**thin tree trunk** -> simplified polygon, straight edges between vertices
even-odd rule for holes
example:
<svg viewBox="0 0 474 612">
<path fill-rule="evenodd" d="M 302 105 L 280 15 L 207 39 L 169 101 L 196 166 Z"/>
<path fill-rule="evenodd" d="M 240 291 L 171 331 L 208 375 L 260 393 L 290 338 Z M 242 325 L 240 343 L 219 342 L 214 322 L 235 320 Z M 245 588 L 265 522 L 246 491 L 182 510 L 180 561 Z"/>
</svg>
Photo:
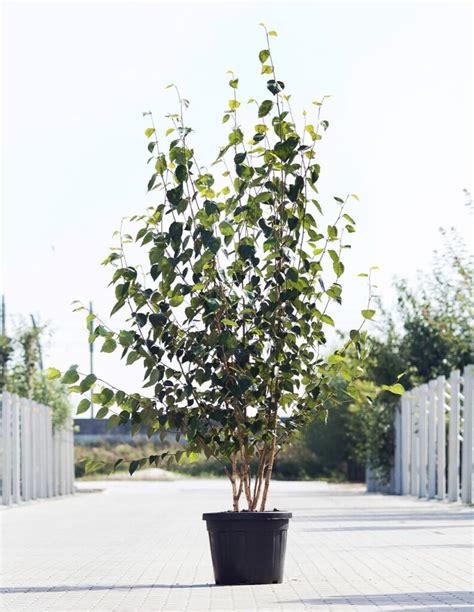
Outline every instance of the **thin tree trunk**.
<svg viewBox="0 0 474 612">
<path fill-rule="evenodd" d="M 273 438 L 270 453 L 269 460 L 267 466 L 267 470 L 265 474 L 265 482 L 260 510 L 262 513 L 265 509 L 269 487 L 271 479 L 274 461 L 275 459 L 276 450 L 277 430 L 278 404 L 276 404 L 273 420 Z"/>
<path fill-rule="evenodd" d="M 238 490 L 237 488 L 237 477 L 238 473 L 237 466 L 237 460 L 235 456 L 231 456 L 231 463 L 232 469 L 230 479 L 231 479 L 233 500 L 233 511 L 239 512 L 239 501 L 242 490 L 241 483 Z"/>
<path fill-rule="evenodd" d="M 240 454 L 241 458 L 241 466 L 240 479 L 246 498 L 249 511 L 252 505 L 252 500 L 250 484 L 250 469 L 248 459 L 245 452 L 245 448 L 243 444 L 241 444 Z"/>
<path fill-rule="evenodd" d="M 260 457 L 259 464 L 256 476 L 254 491 L 252 506 L 252 511 L 255 511 L 259 501 L 262 484 L 264 474 L 265 470 L 266 454 L 266 448 L 265 445 L 262 449 Z"/>
</svg>

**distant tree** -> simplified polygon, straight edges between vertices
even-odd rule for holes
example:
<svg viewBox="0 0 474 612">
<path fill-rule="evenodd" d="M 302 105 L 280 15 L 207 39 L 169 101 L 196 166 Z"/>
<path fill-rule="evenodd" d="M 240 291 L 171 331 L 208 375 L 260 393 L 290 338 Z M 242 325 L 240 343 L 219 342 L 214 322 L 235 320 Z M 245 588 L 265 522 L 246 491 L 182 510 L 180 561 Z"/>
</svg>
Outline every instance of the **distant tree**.
<svg viewBox="0 0 474 612">
<path fill-rule="evenodd" d="M 336 449 L 337 461 L 353 460 L 370 465 L 381 480 L 387 480 L 392 466 L 394 446 L 394 410 L 400 398 L 386 390 L 387 381 L 396 387 L 400 384 L 407 390 L 441 375 L 448 376 L 452 370 L 461 369 L 474 361 L 474 335 L 472 323 L 474 319 L 474 297 L 473 290 L 474 268 L 473 258 L 456 230 L 441 230 L 443 244 L 441 250 L 434 253 L 432 270 L 419 274 L 414 285 L 404 279 L 396 281 L 397 303 L 393 312 L 378 304 L 379 321 L 377 332 L 368 338 L 369 352 L 362 360 L 353 355 L 353 368 L 364 366 L 364 375 L 355 382 L 359 393 L 347 395 L 347 383 L 341 378 L 338 398 L 339 408 L 328 412 L 328 429 L 322 429 L 316 421 L 309 429 L 306 438 L 307 445 L 329 466 L 334 462 Z M 328 444 L 329 434 L 332 441 Z"/>
<path fill-rule="evenodd" d="M 419 274 L 415 285 L 400 279 L 395 285 L 397 292 L 397 308 L 393 315 L 381 308 L 381 322 L 378 336 L 371 338 L 371 352 L 366 364 L 366 378 L 381 389 L 386 380 L 394 381 L 398 378 L 407 390 L 442 375 L 449 376 L 450 372 L 474 362 L 474 332 L 472 324 L 474 317 L 474 296 L 473 292 L 474 260 L 455 228 L 441 230 L 443 242 L 442 250 L 434 252 L 432 271 Z M 359 458 L 364 453 L 371 465 L 383 480 L 387 478 L 391 467 L 394 441 L 393 422 L 394 409 L 398 401 L 391 393 L 380 393 L 369 409 L 355 411 L 359 422 L 357 428 L 357 439 L 363 441 L 355 444 Z M 364 430 L 361 437 L 360 426 Z"/>
<path fill-rule="evenodd" d="M 63 425 L 71 411 L 71 406 L 66 388 L 57 381 L 48 379 L 42 368 L 41 344 L 47 332 L 47 326 L 28 325 L 22 322 L 11 339 L 3 335 L 0 340 L 0 346 L 5 353 L 8 360 L 4 377 L 6 390 L 19 396 L 29 398 L 52 408 L 53 414 L 53 424 L 56 428 Z"/>
</svg>

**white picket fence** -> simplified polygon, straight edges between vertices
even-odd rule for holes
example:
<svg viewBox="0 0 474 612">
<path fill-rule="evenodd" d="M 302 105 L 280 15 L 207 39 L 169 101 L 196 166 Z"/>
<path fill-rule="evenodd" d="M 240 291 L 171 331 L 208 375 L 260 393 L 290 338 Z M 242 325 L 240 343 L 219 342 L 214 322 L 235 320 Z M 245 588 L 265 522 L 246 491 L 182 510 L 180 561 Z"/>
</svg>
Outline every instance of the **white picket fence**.
<svg viewBox="0 0 474 612">
<path fill-rule="evenodd" d="M 392 491 L 397 494 L 417 496 L 421 498 L 446 500 L 453 502 L 460 500 L 464 503 L 471 504 L 473 499 L 474 429 L 474 366 L 470 365 L 465 367 L 462 373 L 458 370 L 452 372 L 448 380 L 441 376 L 406 393 L 401 398 L 401 404 L 395 415 L 395 452 L 392 485 Z"/>
<path fill-rule="evenodd" d="M 6 392 L 0 395 L 1 485 L 1 504 L 7 505 L 35 499 L 72 494 L 74 490 L 74 451 L 72 419 L 61 428 L 53 429 L 51 408 Z"/>
</svg>

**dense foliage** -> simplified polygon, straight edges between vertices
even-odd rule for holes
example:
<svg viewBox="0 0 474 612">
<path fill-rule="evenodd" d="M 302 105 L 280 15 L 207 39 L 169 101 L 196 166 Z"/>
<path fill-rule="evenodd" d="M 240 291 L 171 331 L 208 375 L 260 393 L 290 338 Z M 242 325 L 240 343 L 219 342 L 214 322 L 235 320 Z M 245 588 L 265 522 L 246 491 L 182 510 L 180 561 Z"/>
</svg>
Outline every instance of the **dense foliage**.
<svg viewBox="0 0 474 612">
<path fill-rule="evenodd" d="M 218 176 L 200 164 L 190 142 L 192 129 L 186 124 L 187 101 L 178 94 L 179 114 L 169 115 L 168 144 L 159 136 L 150 113 L 145 113 L 151 124 L 145 131 L 153 172 L 147 186 L 154 204 L 144 215 L 130 219 L 139 226 L 131 233 L 119 231 L 119 243 L 103 263 L 112 266 L 116 300 L 112 315 L 126 307 L 130 314 L 127 328 L 115 332 L 96 317 L 90 341 L 101 340 L 104 353 L 119 350 L 126 364 L 143 363 L 145 394 L 128 394 L 106 385 L 93 394 L 92 401 L 101 405 L 96 417 L 108 417 L 111 426 L 131 421 L 135 432 L 144 424 L 150 434 L 172 428 L 187 438 L 187 445 L 173 454 L 166 452 L 130 462 L 130 473 L 145 464 L 199 452 L 220 462 L 232 485 L 234 511 L 243 493 L 249 510 L 264 510 L 275 458 L 284 444 L 318 413 L 323 419 L 337 390 L 333 384 L 341 377 L 347 381 L 346 393 L 358 392 L 351 382 L 355 369 L 346 365 L 346 350 L 352 345 L 356 354 L 362 350 L 363 331 L 355 328 L 341 348 L 332 354 L 325 353 L 326 329 L 335 325 L 330 313 L 331 305 L 342 303 L 343 260 L 348 235 L 355 231 L 355 222 L 346 209 L 352 197 L 336 197 L 327 206 L 328 223 L 318 196 L 317 184 L 321 171 L 318 161 L 318 146 L 329 123 L 320 117 L 322 101 L 313 102 L 314 113 L 304 113 L 302 129 L 298 130 L 284 85 L 275 71 L 269 39 L 277 33 L 265 29 L 267 46 L 258 54 L 266 85 L 266 98 L 249 104 L 255 105 L 256 123 L 248 137 L 239 121 L 239 79 L 232 74 L 229 83 L 231 96 L 222 121 L 230 126 L 226 143 L 220 150 L 214 165 L 223 169 Z M 96 383 L 95 375 L 82 376 L 74 365 L 61 379 L 75 391 L 86 394 Z M 127 247 L 132 242 L 146 252 L 146 261 L 130 263 Z M 369 299 L 361 317 L 373 318 Z M 79 405 L 79 413 L 89 409 L 90 401 L 84 398 Z M 51 378 L 61 375 L 53 369 Z"/>
</svg>

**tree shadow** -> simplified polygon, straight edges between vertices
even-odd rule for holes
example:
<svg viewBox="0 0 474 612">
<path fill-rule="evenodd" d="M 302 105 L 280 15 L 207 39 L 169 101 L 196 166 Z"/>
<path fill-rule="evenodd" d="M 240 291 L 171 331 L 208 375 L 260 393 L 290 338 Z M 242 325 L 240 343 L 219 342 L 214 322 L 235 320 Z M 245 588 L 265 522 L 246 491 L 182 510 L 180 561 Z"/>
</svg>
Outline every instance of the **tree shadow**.
<svg viewBox="0 0 474 612">
<path fill-rule="evenodd" d="M 359 549 L 357 550 L 368 549 L 394 549 L 399 550 L 400 548 L 419 549 L 446 548 L 453 549 L 472 549 L 474 546 L 471 544 L 456 543 L 436 544 L 414 544 L 408 543 L 404 544 L 400 543 L 399 544 L 389 545 L 376 545 L 356 547 Z"/>
<path fill-rule="evenodd" d="M 392 608 L 386 612 L 397 612 L 397 610 L 402 610 L 408 612 L 406 606 L 411 604 L 415 606 L 427 606 L 431 610 L 439 610 L 452 609 L 454 603 L 457 609 L 471 609 L 474 604 L 474 593 L 471 591 L 447 591 L 445 592 L 417 592 L 384 594 L 336 596 L 314 599 L 286 600 L 277 602 L 282 605 L 301 603 L 305 605 L 319 606 L 338 605 L 381 606 L 403 606 L 403 608 Z M 423 608 L 417 607 L 412 610 L 422 610 Z"/>
<path fill-rule="evenodd" d="M 300 530 L 303 532 L 341 532 L 364 531 L 371 531 L 375 532 L 378 531 L 407 530 L 419 530 L 423 529 L 427 530 L 442 529 L 453 529 L 467 527 L 464 525 L 431 525 L 403 525 L 395 526 L 387 525 L 380 526 L 376 525 L 339 527 L 321 527 L 305 529 Z"/>
<path fill-rule="evenodd" d="M 0 594 L 25 593 L 68 592 L 95 591 L 111 590 L 112 591 L 123 591 L 143 589 L 184 589 L 207 588 L 215 587 L 216 585 L 212 583 L 194 584 L 159 584 L 155 583 L 151 584 L 99 585 L 82 585 L 76 586 L 70 585 L 48 586 L 34 586 L 12 587 L 4 587 L 0 588 Z"/>
<path fill-rule="evenodd" d="M 434 520 L 465 521 L 471 521 L 474 517 L 474 512 L 470 511 L 464 512 L 408 512 L 372 513 L 368 514 L 356 511 L 349 515 L 327 514 L 301 515 L 295 514 L 292 521 L 301 522 L 317 521 L 326 522 L 360 522 L 403 521 L 430 521 Z"/>
<path fill-rule="evenodd" d="M 455 609 L 450 605 L 440 606 L 435 606 L 429 605 L 425 607 L 409 608 L 404 607 L 402 608 L 395 608 L 387 609 L 386 612 L 423 612 L 423 610 L 427 610 L 430 612 L 444 612 L 451 609 L 451 612 L 454 610 L 472 610 L 472 604 L 460 604 L 462 605 L 457 605 Z"/>
</svg>

